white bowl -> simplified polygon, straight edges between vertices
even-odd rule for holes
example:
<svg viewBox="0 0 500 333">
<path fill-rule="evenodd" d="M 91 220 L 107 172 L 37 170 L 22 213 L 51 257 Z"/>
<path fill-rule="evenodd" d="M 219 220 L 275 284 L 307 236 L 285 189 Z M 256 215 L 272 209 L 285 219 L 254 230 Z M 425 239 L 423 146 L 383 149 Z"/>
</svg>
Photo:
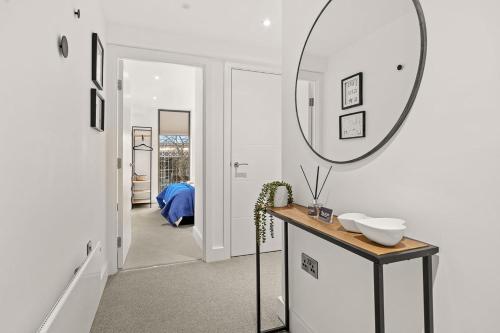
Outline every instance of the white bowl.
<svg viewBox="0 0 500 333">
<path fill-rule="evenodd" d="M 355 220 L 357 228 L 369 239 L 377 243 L 387 246 L 393 246 L 399 243 L 403 237 L 406 228 L 404 220 L 393 218 L 367 218 L 365 219 L 357 219 Z"/>
<path fill-rule="evenodd" d="M 345 213 L 340 215 L 337 218 L 343 227 L 348 231 L 353 232 L 360 233 L 361 231 L 357 228 L 355 220 L 358 219 L 366 219 L 371 217 L 361 213 Z"/>
</svg>

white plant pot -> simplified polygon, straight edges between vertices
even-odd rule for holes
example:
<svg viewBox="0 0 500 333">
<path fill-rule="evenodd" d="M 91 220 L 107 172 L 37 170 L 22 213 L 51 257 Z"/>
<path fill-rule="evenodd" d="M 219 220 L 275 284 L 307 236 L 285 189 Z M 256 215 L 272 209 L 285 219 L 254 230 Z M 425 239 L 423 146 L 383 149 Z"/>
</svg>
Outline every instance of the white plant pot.
<svg viewBox="0 0 500 333">
<path fill-rule="evenodd" d="M 276 190 L 274 198 L 274 207 L 286 207 L 288 204 L 288 194 L 287 187 L 285 186 L 280 186 L 276 188 Z"/>
</svg>

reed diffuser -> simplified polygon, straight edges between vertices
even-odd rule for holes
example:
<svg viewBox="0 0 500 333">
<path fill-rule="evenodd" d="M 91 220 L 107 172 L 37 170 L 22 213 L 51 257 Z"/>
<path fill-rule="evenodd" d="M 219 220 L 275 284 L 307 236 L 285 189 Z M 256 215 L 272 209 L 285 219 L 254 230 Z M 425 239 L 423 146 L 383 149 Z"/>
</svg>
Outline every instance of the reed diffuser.
<svg viewBox="0 0 500 333">
<path fill-rule="evenodd" d="M 326 182 L 332 169 L 331 165 L 326 176 L 323 182 L 319 191 L 318 193 L 319 177 L 319 166 L 317 166 L 316 180 L 315 185 L 315 189 L 313 193 L 313 191 L 309 181 L 303 168 L 301 164 L 300 167 L 304 176 L 309 189 L 313 198 L 313 200 L 312 204 L 308 205 L 308 214 L 311 216 L 318 216 L 319 211 L 322 206 L 318 201 L 323 189 Z"/>
</svg>

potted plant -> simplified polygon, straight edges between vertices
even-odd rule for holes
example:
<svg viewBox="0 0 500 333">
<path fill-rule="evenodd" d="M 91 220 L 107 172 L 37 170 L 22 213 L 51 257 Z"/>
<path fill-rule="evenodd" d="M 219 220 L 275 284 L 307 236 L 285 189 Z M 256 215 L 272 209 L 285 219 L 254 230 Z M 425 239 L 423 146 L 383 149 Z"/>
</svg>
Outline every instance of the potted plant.
<svg viewBox="0 0 500 333">
<path fill-rule="evenodd" d="M 284 207 L 293 203 L 293 194 L 291 185 L 282 181 L 275 181 L 264 184 L 255 204 L 254 211 L 254 219 L 258 244 L 265 243 L 266 239 L 266 231 L 268 219 L 269 219 L 269 228 L 271 237 L 274 238 L 274 218 L 266 212 L 269 207 Z"/>
</svg>

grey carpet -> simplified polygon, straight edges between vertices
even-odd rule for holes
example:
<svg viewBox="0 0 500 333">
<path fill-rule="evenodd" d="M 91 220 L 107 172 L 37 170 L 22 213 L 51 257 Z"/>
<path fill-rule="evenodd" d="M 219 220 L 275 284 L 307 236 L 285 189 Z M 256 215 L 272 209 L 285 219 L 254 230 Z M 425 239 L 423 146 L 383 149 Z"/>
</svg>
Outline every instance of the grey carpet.
<svg viewBox="0 0 500 333">
<path fill-rule="evenodd" d="M 200 261 L 146 269 L 123 271 L 109 278 L 90 333 L 137 333 L 141 332 L 156 333 L 254 333 L 256 329 L 255 274 L 255 256 L 243 256 L 220 262 L 208 264 Z M 262 284 L 263 330 L 282 325 L 277 316 L 278 302 L 277 298 L 281 293 L 281 271 L 282 259 L 281 252 L 262 254 Z"/>
<path fill-rule="evenodd" d="M 171 225 L 161 216 L 158 208 L 136 208 L 132 210 L 132 241 L 130 249 L 125 262 L 124 269 L 153 266 L 153 265 L 166 264 L 196 260 L 202 258 L 202 251 L 197 245 L 192 235 L 192 226 L 185 226 L 175 227 Z"/>
</svg>

